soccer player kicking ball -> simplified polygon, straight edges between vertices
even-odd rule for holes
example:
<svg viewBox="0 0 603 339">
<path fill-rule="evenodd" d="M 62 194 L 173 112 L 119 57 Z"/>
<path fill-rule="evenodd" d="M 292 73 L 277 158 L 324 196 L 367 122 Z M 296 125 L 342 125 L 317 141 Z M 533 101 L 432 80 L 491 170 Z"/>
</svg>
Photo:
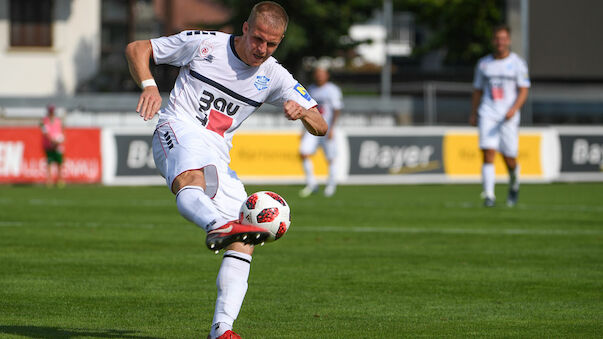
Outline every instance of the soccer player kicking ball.
<svg viewBox="0 0 603 339">
<path fill-rule="evenodd" d="M 495 206 L 495 196 L 494 192 L 495 176 L 494 160 L 497 150 L 502 154 L 510 176 L 509 192 L 507 199 L 507 206 L 514 206 L 517 202 L 519 190 L 519 166 L 516 160 L 518 149 L 518 131 L 520 119 L 520 108 L 527 99 L 530 82 L 526 63 L 516 54 L 510 51 L 510 29 L 504 25 L 494 27 L 492 44 L 495 52 L 480 59 L 476 67 L 473 86 L 472 109 L 470 120 L 470 125 L 477 125 L 479 130 L 479 146 L 483 153 L 482 179 L 484 195 L 484 206 L 489 207 Z"/>
<path fill-rule="evenodd" d="M 243 25 L 243 36 L 237 36 L 211 31 L 185 31 L 172 36 L 129 43 L 125 51 L 133 79 L 143 87 L 136 111 L 147 121 L 153 117 L 161 107 L 161 98 L 149 68 L 149 58 L 153 57 L 155 62 L 179 66 L 180 70 L 168 103 L 159 113 L 159 120 L 153 136 L 154 161 L 175 196 L 178 209 L 182 216 L 207 231 L 206 246 L 213 251 L 226 249 L 217 279 L 218 293 L 209 338 L 241 338 L 231 330 L 239 312 L 245 295 L 254 245 L 261 243 L 269 236 L 265 229 L 241 224 L 236 221 L 240 207 L 247 197 L 244 187 L 234 171 L 229 168 L 231 143 L 233 135 L 243 121 L 265 102 L 283 107 L 286 117 L 290 120 L 301 120 L 306 129 L 316 135 L 325 135 L 328 126 L 316 108 L 316 103 L 302 86 L 271 56 L 281 42 L 288 23 L 288 17 L 282 6 L 266 0 L 254 6 L 247 21 Z"/>
</svg>

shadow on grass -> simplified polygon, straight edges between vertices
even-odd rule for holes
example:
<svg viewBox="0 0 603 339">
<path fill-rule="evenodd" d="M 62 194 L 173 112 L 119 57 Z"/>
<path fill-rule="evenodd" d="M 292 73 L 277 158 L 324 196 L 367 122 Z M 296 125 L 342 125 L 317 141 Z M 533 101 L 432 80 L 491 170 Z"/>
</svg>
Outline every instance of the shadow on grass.
<svg viewBox="0 0 603 339">
<path fill-rule="evenodd" d="M 23 336 L 31 338 L 63 338 L 67 339 L 71 338 L 82 337 L 111 338 L 124 338 L 147 339 L 161 339 L 163 338 L 136 335 L 136 331 L 108 329 L 102 329 L 96 330 L 92 329 L 72 328 L 47 327 L 41 326 L 8 326 L 0 325 L 0 334 L 10 334 Z"/>
</svg>

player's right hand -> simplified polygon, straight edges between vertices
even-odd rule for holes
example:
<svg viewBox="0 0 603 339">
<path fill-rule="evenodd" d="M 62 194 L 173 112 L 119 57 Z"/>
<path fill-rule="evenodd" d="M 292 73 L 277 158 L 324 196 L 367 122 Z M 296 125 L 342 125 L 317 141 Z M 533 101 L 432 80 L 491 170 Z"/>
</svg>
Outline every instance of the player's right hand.
<svg viewBox="0 0 603 339">
<path fill-rule="evenodd" d="M 297 120 L 303 117 L 304 110 L 303 109 L 299 104 L 292 100 L 288 100 L 284 103 L 283 107 L 285 115 L 288 120 Z"/>
<path fill-rule="evenodd" d="M 140 96 L 136 110 L 139 114 L 146 121 L 152 119 L 161 107 L 162 99 L 156 86 L 149 86 L 144 88 Z"/>
</svg>

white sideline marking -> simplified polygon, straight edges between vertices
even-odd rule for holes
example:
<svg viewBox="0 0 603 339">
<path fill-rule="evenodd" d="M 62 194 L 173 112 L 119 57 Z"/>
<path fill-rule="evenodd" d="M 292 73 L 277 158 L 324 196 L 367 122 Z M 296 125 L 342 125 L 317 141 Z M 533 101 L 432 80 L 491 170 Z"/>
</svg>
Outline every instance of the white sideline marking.
<svg viewBox="0 0 603 339">
<path fill-rule="evenodd" d="M 525 210 L 535 210 L 574 211 L 603 212 L 603 206 L 599 205 L 574 205 L 552 204 L 542 204 L 544 205 L 536 204 L 525 204 L 520 202 L 517 206 L 513 207 L 516 209 Z M 458 201 L 456 202 L 445 202 L 443 206 L 447 208 L 483 208 L 483 202 Z M 499 205 L 498 208 L 512 210 L 504 206 L 505 202 L 504 200 L 500 201 L 496 200 Z"/>
<path fill-rule="evenodd" d="M 114 206 L 118 205 L 137 206 L 170 206 L 174 203 L 170 200 L 160 200 L 138 199 L 125 202 L 121 201 L 101 200 L 86 200 L 54 199 L 45 199 L 35 198 L 27 200 L 30 205 L 41 206 L 45 205 L 54 206 L 71 206 L 75 205 L 94 206 Z M 4 203 L 2 200 L 0 203 Z"/>
<path fill-rule="evenodd" d="M 295 231 L 306 232 L 318 232 L 367 233 L 405 233 L 414 234 L 423 233 L 446 234 L 488 235 L 603 235 L 603 230 L 584 230 L 552 229 L 548 230 L 528 229 L 475 229 L 453 228 L 425 228 L 385 227 L 349 227 L 325 226 L 323 227 L 303 227 L 295 228 Z"/>
<path fill-rule="evenodd" d="M 160 225 L 158 224 L 153 224 L 145 223 L 147 224 L 129 223 L 114 223 L 108 222 L 104 223 L 96 222 L 51 222 L 37 221 L 33 222 L 29 221 L 28 222 L 18 221 L 0 221 L 0 227 L 13 227 L 34 226 L 57 227 L 62 227 L 66 226 L 71 227 L 90 227 L 90 228 L 107 226 L 114 227 L 122 227 L 126 228 L 130 227 L 135 228 L 145 228 L 149 229 Z M 162 223 L 163 226 L 170 225 L 176 225 L 172 224 Z"/>
<path fill-rule="evenodd" d="M 35 206 L 137 206 L 155 207 L 160 206 L 173 206 L 173 200 L 156 199 L 158 200 L 148 199 L 139 199 L 125 202 L 121 201 L 101 200 L 82 200 L 43 198 L 27 199 L 27 204 Z M 542 210 L 563 211 L 598 212 L 603 212 L 603 205 L 579 205 L 557 204 L 525 204 L 520 202 L 514 209 L 528 211 L 533 210 L 538 211 Z M 474 201 L 449 201 L 442 204 L 422 203 L 414 203 L 409 205 L 409 207 L 415 206 L 422 207 L 438 207 L 456 209 L 460 208 L 467 209 L 482 208 L 482 202 Z M 21 204 L 24 202 L 6 198 L 0 198 L 0 205 L 6 205 Z M 378 202 L 364 201 L 362 206 L 378 206 Z M 512 210 L 504 206 L 504 201 L 500 201 L 498 208 L 502 210 Z M 332 205 L 349 207 L 348 205 L 334 201 Z"/>
<path fill-rule="evenodd" d="M 544 236 L 557 235 L 603 235 L 603 230 L 589 229 L 585 230 L 581 229 L 572 230 L 568 229 L 496 229 L 443 228 L 393 227 L 358 227 L 336 226 L 311 226 L 307 227 L 302 226 L 293 228 L 294 232 L 318 232 L 365 233 L 412 234 L 449 234 L 472 235 L 540 235 Z M 67 226 L 72 227 L 101 227 L 105 226 L 131 228 L 144 228 L 151 229 L 159 226 L 182 225 L 182 223 L 167 223 L 157 224 L 147 223 L 143 224 L 133 223 L 114 223 L 86 222 L 82 223 L 76 222 L 59 222 L 45 223 L 42 221 L 31 222 L 15 221 L 0 221 L 0 227 L 16 227 L 42 225 L 44 226 L 59 227 Z"/>
<path fill-rule="evenodd" d="M 0 227 L 16 227 L 23 226 L 24 224 L 23 222 L 17 221 L 0 221 Z"/>
</svg>

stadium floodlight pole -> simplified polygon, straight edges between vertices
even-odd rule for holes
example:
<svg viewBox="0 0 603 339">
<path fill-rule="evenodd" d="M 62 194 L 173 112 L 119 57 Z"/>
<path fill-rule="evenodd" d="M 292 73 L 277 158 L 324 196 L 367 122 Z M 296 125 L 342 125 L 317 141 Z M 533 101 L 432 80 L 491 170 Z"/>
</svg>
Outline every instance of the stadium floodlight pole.
<svg viewBox="0 0 603 339">
<path fill-rule="evenodd" d="M 381 78 L 381 97 L 382 101 L 388 103 L 391 99 L 391 57 L 389 52 L 392 27 L 393 8 L 391 0 L 383 0 L 383 20 L 385 29 L 384 50 L 384 63 L 382 67 Z"/>
</svg>

